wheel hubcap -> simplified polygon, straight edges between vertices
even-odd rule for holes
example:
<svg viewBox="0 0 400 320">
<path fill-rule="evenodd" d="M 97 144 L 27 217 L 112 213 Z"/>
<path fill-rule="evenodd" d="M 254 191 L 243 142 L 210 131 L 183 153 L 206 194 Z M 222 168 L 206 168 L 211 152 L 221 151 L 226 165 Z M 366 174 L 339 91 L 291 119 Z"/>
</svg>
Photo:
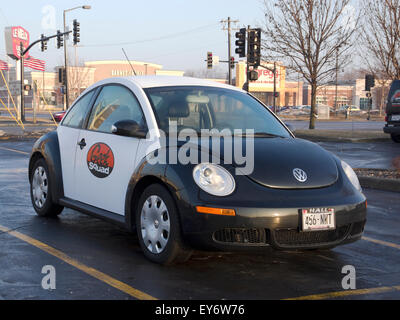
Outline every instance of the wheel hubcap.
<svg viewBox="0 0 400 320">
<path fill-rule="evenodd" d="M 48 181 L 45 169 L 42 167 L 38 167 L 35 171 L 33 176 L 32 183 L 32 192 L 35 205 L 40 209 L 45 205 L 48 195 Z"/>
<path fill-rule="evenodd" d="M 169 239 L 170 233 L 170 220 L 168 211 L 167 207 L 161 198 L 157 196 L 150 196 L 145 202 L 142 209 L 141 214 L 141 233 L 144 244 L 149 251 L 154 254 L 158 254 L 164 251 Z"/>
</svg>

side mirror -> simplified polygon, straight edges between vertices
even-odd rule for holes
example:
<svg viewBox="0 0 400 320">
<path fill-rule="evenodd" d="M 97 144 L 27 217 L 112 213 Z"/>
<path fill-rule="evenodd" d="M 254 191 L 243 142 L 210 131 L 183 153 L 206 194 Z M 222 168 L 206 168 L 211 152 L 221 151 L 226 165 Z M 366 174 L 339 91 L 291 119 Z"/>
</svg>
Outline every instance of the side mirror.
<svg viewBox="0 0 400 320">
<path fill-rule="evenodd" d="M 146 130 L 145 130 L 136 122 L 132 120 L 123 120 L 115 123 L 112 127 L 112 133 L 116 135 L 129 137 L 133 137 L 142 139 L 146 138 L 147 134 Z"/>
</svg>

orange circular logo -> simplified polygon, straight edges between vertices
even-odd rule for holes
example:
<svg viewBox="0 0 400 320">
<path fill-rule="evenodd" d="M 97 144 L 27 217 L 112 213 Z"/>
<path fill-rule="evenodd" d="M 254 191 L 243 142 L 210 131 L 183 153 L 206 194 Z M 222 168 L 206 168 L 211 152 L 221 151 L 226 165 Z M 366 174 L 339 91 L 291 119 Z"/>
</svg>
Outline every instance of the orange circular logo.
<svg viewBox="0 0 400 320">
<path fill-rule="evenodd" d="M 112 172 L 114 167 L 114 156 L 112 151 L 110 147 L 104 143 L 95 143 L 90 149 L 87 155 L 87 164 L 90 171 L 93 175 L 99 178 L 105 178 L 109 176 Z"/>
</svg>

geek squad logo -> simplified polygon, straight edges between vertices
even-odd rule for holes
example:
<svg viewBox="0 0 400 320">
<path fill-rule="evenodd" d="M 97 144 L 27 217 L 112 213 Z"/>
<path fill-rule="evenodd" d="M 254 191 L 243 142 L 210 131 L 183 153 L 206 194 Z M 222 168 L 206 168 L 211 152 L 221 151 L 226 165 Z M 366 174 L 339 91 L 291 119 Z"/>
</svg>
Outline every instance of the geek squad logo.
<svg viewBox="0 0 400 320">
<path fill-rule="evenodd" d="M 109 176 L 112 172 L 114 167 L 114 156 L 112 151 L 110 147 L 103 143 L 97 143 L 91 147 L 87 155 L 87 161 L 88 167 L 91 173 L 98 178 L 105 178 Z"/>
</svg>

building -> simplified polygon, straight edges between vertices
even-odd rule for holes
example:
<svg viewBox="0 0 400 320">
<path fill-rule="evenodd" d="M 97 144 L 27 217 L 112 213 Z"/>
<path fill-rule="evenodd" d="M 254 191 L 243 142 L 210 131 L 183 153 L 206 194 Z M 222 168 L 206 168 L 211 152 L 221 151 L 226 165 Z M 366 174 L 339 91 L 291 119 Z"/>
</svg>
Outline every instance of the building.
<svg viewBox="0 0 400 320">
<path fill-rule="evenodd" d="M 250 92 L 261 101 L 267 105 L 272 106 L 274 97 L 273 98 L 274 88 L 274 75 L 273 71 L 274 65 L 270 63 L 264 63 L 265 68 L 260 66 L 257 70 L 259 75 L 258 81 L 250 81 L 249 92 Z M 281 63 L 277 63 L 276 82 L 276 90 L 279 94 L 279 96 L 276 100 L 276 106 L 284 106 L 286 98 L 286 69 Z M 236 66 L 236 86 L 242 88 L 247 81 L 246 70 L 246 62 L 240 61 Z"/>
<path fill-rule="evenodd" d="M 334 109 L 335 107 L 340 108 L 340 107 L 353 104 L 353 98 L 355 89 L 353 85 L 338 85 L 336 88 L 336 85 L 324 85 L 317 88 L 316 104 L 326 105 Z M 303 105 L 311 105 L 311 84 L 303 87 Z M 337 93 L 337 104 L 336 101 L 336 91 Z"/>
<path fill-rule="evenodd" d="M 285 90 L 285 96 L 284 105 L 287 106 L 298 106 L 303 105 L 303 82 L 301 81 L 286 81 Z"/>
</svg>

